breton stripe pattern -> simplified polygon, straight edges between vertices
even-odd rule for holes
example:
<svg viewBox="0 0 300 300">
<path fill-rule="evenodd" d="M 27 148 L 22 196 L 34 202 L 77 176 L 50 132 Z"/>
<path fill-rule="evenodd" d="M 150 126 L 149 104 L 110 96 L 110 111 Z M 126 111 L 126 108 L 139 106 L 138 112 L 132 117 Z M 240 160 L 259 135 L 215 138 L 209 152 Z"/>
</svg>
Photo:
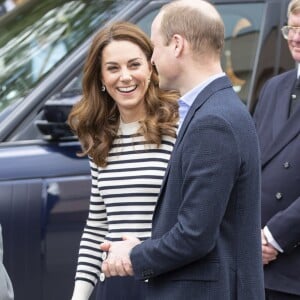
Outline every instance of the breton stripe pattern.
<svg viewBox="0 0 300 300">
<path fill-rule="evenodd" d="M 105 240 L 116 241 L 120 240 L 123 234 L 133 235 L 142 240 L 149 238 L 151 234 L 151 227 L 152 217 L 166 168 L 174 145 L 175 139 L 170 137 L 164 137 L 161 145 L 158 149 L 156 145 L 146 143 L 143 136 L 136 134 L 139 126 L 138 122 L 126 124 L 121 123 L 118 135 L 108 156 L 108 165 L 104 168 L 99 167 L 90 159 L 92 182 L 89 213 L 86 225 L 84 229 L 80 245 L 76 279 L 95 285 L 99 277 L 101 270 L 101 251 L 98 245 Z"/>
</svg>

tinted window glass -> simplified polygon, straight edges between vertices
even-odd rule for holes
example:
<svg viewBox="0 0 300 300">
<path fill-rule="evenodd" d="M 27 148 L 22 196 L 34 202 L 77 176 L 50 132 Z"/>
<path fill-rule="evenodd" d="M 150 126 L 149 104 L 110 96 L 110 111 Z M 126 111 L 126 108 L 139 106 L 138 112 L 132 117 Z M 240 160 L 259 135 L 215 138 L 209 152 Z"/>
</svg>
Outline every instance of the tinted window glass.
<svg viewBox="0 0 300 300">
<path fill-rule="evenodd" d="M 64 59 L 88 37 L 103 23 L 108 20 L 124 7 L 129 1 L 127 0 L 110 1 L 112 0 L 95 1 L 79 0 L 81 1 L 53 0 L 44 0 L 42 1 L 30 1 L 8 13 L 0 18 L 0 67 L 1 71 L 0 78 L 0 112 L 13 103 L 21 99 L 49 72 L 60 62 Z"/>
<path fill-rule="evenodd" d="M 251 4 L 241 4 L 219 5 L 217 7 L 223 19 L 225 26 L 225 44 L 222 59 L 223 68 L 231 80 L 235 90 L 239 95 L 243 102 L 247 103 L 247 100 L 251 78 L 253 71 L 255 56 L 257 51 L 258 39 L 262 21 L 262 16 L 264 4 L 260 3 L 255 3 Z"/>
</svg>

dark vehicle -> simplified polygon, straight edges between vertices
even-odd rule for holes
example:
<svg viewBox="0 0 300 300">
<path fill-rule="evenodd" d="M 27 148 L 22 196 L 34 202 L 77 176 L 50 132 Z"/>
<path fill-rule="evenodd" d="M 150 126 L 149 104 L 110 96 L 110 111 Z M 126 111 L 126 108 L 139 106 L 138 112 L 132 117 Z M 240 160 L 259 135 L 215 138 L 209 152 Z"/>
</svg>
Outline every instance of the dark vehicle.
<svg viewBox="0 0 300 300">
<path fill-rule="evenodd" d="M 128 20 L 137 24 L 149 34 L 151 22 L 161 5 L 168 1 L 158 0 L 143 0 L 139 1 L 123 0 L 112 1 L 102 0 L 30 0 L 0 18 L 0 220 L 3 229 L 5 263 L 14 285 L 16 300 L 59 300 L 70 299 L 73 285 L 80 237 L 88 211 L 90 188 L 90 173 L 87 159 L 75 155 L 80 149 L 79 141 L 71 134 L 65 122 L 70 108 L 80 98 L 82 69 L 87 50 L 94 33 L 108 22 L 119 20 Z M 294 63 L 289 54 L 286 42 L 281 36 L 280 28 L 285 24 L 288 0 L 253 1 L 223 0 L 214 2 L 223 17 L 226 29 L 226 41 L 222 60 L 224 69 L 232 81 L 234 88 L 250 111 L 254 110 L 259 90 L 267 78 L 294 67 Z"/>
</svg>

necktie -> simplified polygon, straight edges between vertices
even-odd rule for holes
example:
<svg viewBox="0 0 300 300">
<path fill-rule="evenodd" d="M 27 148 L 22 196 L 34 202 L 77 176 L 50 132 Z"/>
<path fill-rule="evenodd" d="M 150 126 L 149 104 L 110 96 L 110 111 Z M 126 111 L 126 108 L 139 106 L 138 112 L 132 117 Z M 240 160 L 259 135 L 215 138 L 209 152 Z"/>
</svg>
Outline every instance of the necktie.
<svg viewBox="0 0 300 300">
<path fill-rule="evenodd" d="M 289 115 L 290 117 L 297 108 L 300 102 L 300 77 L 298 77 L 295 83 L 295 85 L 293 91 L 291 95 L 290 104 L 290 111 Z"/>
</svg>

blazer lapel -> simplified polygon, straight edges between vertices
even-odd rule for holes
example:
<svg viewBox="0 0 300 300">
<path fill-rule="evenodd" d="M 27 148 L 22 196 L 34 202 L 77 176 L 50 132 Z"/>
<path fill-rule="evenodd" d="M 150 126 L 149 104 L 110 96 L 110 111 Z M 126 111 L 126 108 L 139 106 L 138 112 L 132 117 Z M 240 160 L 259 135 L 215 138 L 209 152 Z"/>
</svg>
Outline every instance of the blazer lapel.
<svg viewBox="0 0 300 300">
<path fill-rule="evenodd" d="M 218 78 L 212 82 L 199 93 L 189 110 L 186 116 L 179 132 L 179 134 L 176 141 L 175 146 L 179 143 L 180 143 L 186 132 L 187 128 L 193 117 L 196 111 L 215 93 L 222 89 L 233 87 L 227 76 L 223 76 L 223 77 Z"/>
<path fill-rule="evenodd" d="M 263 167 L 278 153 L 289 143 L 298 135 L 300 134 L 300 125 L 299 121 L 300 115 L 300 107 L 297 108 L 297 109 L 289 119 L 279 133 L 275 138 L 273 142 L 265 152 L 265 154 L 262 158 L 262 165 Z"/>
<path fill-rule="evenodd" d="M 282 83 L 281 86 L 278 87 L 279 91 L 275 97 L 274 105 L 274 112 L 272 128 L 273 128 L 273 136 L 275 140 L 277 136 L 285 125 L 288 119 L 289 110 L 289 106 L 292 89 L 296 78 L 296 74 L 294 71 L 293 73 L 288 75 Z M 274 99 L 270 99 L 270 101 L 273 101 Z"/>
<path fill-rule="evenodd" d="M 192 119 L 196 111 L 210 98 L 212 94 L 222 89 L 233 87 L 226 75 L 217 79 L 212 82 L 199 93 L 189 110 L 187 114 L 181 127 L 173 149 L 164 177 L 161 188 L 158 198 L 159 199 L 166 184 L 172 162 L 173 155 L 177 150 L 178 145 L 181 141 L 185 134 L 188 126 Z"/>
</svg>

